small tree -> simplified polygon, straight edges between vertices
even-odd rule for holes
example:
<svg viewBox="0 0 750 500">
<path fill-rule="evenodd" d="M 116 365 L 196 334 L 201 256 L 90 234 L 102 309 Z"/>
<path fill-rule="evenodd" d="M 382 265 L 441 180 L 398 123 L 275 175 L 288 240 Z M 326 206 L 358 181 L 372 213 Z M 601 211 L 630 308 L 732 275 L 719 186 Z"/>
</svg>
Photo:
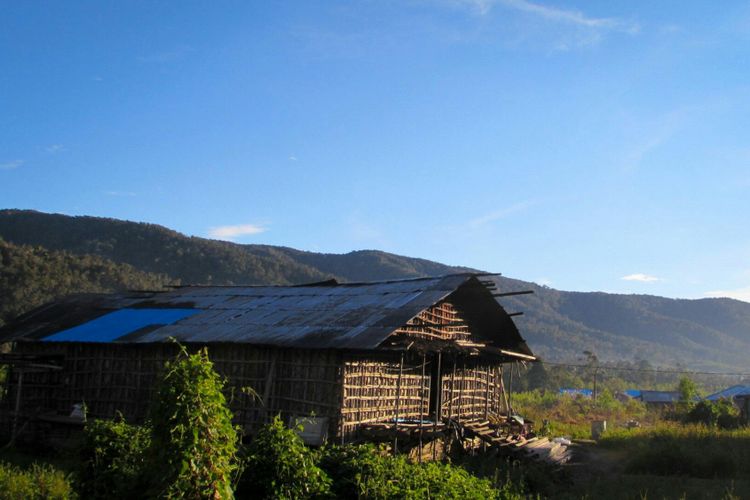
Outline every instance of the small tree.
<svg viewBox="0 0 750 500">
<path fill-rule="evenodd" d="M 679 402 L 686 406 L 691 406 L 698 395 L 698 391 L 695 382 L 690 378 L 685 376 L 680 379 L 678 387 L 679 397 Z"/>
<path fill-rule="evenodd" d="M 168 498 L 203 498 L 224 499 L 233 498 L 232 479 L 238 468 L 236 457 L 238 444 L 238 430 L 231 424 L 232 416 L 222 392 L 225 383 L 214 370 L 205 348 L 194 354 L 189 355 L 183 346 L 176 360 L 165 363 L 165 374 L 158 388 L 151 415 L 152 428 L 151 451 L 156 496 Z"/>
<path fill-rule="evenodd" d="M 317 466 L 315 453 L 307 447 L 294 430 L 286 427 L 278 415 L 272 421 L 260 430 L 248 447 L 247 470 L 241 486 L 255 498 L 285 500 L 308 499 L 329 496 L 331 481 L 327 474 Z"/>
</svg>

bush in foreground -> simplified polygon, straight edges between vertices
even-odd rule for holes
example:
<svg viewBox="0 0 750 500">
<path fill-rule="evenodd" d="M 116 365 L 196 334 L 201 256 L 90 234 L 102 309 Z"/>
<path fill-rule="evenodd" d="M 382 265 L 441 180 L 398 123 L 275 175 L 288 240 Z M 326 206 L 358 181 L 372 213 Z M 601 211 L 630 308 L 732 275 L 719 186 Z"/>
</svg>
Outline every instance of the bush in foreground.
<svg viewBox="0 0 750 500">
<path fill-rule="evenodd" d="M 151 416 L 151 423 L 144 426 L 129 425 L 123 421 L 96 420 L 87 424 L 81 454 L 80 489 L 85 498 L 198 498 L 233 499 L 232 483 L 238 468 L 237 454 L 239 439 L 237 430 L 231 423 L 232 416 L 222 392 L 224 382 L 214 370 L 205 349 L 190 355 L 183 348 L 177 358 L 165 364 L 165 374 L 158 388 Z"/>
<path fill-rule="evenodd" d="M 203 498 L 224 499 L 233 498 L 232 482 L 238 467 L 237 455 L 239 438 L 238 429 L 232 425 L 232 415 L 222 391 L 225 382 L 215 371 L 205 348 L 190 355 L 183 347 L 177 359 L 165 363 L 165 374 L 157 390 L 151 415 L 152 434 L 149 452 L 151 472 L 155 475 L 155 496 L 170 498 Z"/>
<path fill-rule="evenodd" d="M 316 465 L 317 453 L 307 447 L 293 429 L 286 428 L 278 415 L 272 422 L 260 430 L 247 449 L 246 473 L 242 480 L 241 488 L 260 498 L 289 499 L 304 499 L 330 496 L 331 479 Z"/>
<path fill-rule="evenodd" d="M 34 464 L 28 469 L 24 470 L 10 464 L 0 463 L 0 500 L 35 500 L 39 499 L 64 500 L 77 498 L 68 475 L 49 466 Z"/>
<path fill-rule="evenodd" d="M 337 498 L 388 499 L 419 498 L 460 499 L 519 499 L 523 497 L 513 492 L 510 487 L 501 491 L 495 489 L 490 481 L 473 476 L 463 468 L 437 462 L 429 462 L 421 464 L 410 463 L 404 455 L 392 456 L 370 445 L 334 447 L 325 450 L 321 462 L 322 468 L 328 472 L 334 481 L 333 492 Z"/>
<path fill-rule="evenodd" d="M 150 445 L 150 428 L 128 424 L 121 419 L 116 421 L 102 420 L 95 420 L 87 423 L 81 448 L 81 471 L 79 475 L 79 491 L 84 498 L 107 498 L 130 499 L 141 498 L 148 487 L 146 469 L 146 451 Z"/>
</svg>

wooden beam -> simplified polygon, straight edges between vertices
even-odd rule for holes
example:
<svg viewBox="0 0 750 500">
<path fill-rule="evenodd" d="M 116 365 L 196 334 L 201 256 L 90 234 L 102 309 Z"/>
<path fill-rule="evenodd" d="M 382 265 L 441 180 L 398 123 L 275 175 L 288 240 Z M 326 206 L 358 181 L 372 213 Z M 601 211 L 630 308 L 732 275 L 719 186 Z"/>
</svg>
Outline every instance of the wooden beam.
<svg viewBox="0 0 750 500">
<path fill-rule="evenodd" d="M 537 358 L 534 356 L 524 354 L 512 351 L 504 350 L 501 349 L 500 352 L 503 354 L 513 357 L 519 358 L 524 360 L 535 361 Z"/>
<path fill-rule="evenodd" d="M 520 295 L 531 294 L 536 293 L 532 290 L 524 290 L 526 291 L 522 291 L 506 292 L 497 294 L 493 294 L 493 297 L 500 297 L 511 296 Z"/>
</svg>

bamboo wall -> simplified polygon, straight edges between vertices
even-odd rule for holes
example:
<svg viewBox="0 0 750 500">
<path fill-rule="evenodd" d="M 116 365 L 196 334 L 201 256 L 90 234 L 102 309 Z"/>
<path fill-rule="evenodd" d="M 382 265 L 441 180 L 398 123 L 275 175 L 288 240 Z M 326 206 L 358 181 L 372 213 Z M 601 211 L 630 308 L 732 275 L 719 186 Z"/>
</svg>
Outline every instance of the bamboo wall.
<svg viewBox="0 0 750 500">
<path fill-rule="evenodd" d="M 470 336 L 470 329 L 454 305 L 448 301 L 443 301 L 421 312 L 396 331 L 398 333 L 428 339 L 436 339 L 454 341 L 460 345 L 471 343 Z"/>
<path fill-rule="evenodd" d="M 392 421 L 396 419 L 422 419 L 428 417 L 430 410 L 430 368 L 420 360 L 405 360 L 402 370 L 400 360 L 388 361 L 376 361 L 368 359 L 349 359 L 344 364 L 344 374 L 342 418 L 342 435 L 346 441 L 353 436 L 360 424 Z"/>
<path fill-rule="evenodd" d="M 473 365 L 459 360 L 455 362 L 446 361 L 447 366 L 442 381 L 442 416 L 459 420 L 471 417 L 478 417 L 485 418 L 503 413 L 505 407 L 501 373 L 499 366 Z"/>
<path fill-rule="evenodd" d="M 227 396 L 237 424 L 250 433 L 280 412 L 289 423 L 294 417 L 315 416 L 329 418 L 329 437 L 346 441 L 354 438 L 360 423 L 391 422 L 395 419 L 418 420 L 431 418 L 431 381 L 436 355 L 406 354 L 402 367 L 399 352 L 374 356 L 346 354 L 340 351 L 266 348 L 234 344 L 209 345 L 209 355 L 217 371 L 228 379 Z M 130 422 L 142 422 L 147 415 L 157 381 L 166 360 L 174 358 L 179 349 L 174 344 L 114 344 L 33 342 L 17 344 L 16 353 L 65 356 L 61 371 L 24 374 L 21 411 L 28 416 L 44 413 L 69 414 L 74 403 L 85 402 L 90 418 L 113 418 L 118 411 Z M 441 416 L 459 419 L 501 413 L 503 408 L 499 367 L 478 365 L 470 358 L 442 357 Z M 5 405 L 15 401 L 16 378 L 9 385 L 11 391 Z M 252 388 L 264 403 L 243 391 L 245 387 Z"/>
<path fill-rule="evenodd" d="M 155 385 L 166 361 L 174 358 L 178 351 L 173 344 L 144 344 L 40 343 L 19 343 L 16 349 L 18 353 L 46 355 L 57 354 L 64 356 L 63 370 L 53 372 L 24 374 L 22 394 L 22 412 L 28 415 L 46 413 L 69 414 L 74 403 L 85 402 L 89 418 L 113 418 L 119 411 L 129 422 L 141 422 L 147 416 Z M 339 352 L 328 350 L 304 350 L 265 348 L 233 344 L 216 344 L 209 347 L 209 355 L 217 372 L 227 378 L 226 394 L 237 423 L 248 432 L 280 413 L 289 421 L 294 417 L 315 415 L 329 418 L 333 433 L 338 429 L 341 394 L 342 360 Z M 16 383 L 14 379 L 10 385 L 13 394 L 6 401 L 15 401 Z M 264 403 L 242 390 L 249 387 L 253 389 Z"/>
</svg>

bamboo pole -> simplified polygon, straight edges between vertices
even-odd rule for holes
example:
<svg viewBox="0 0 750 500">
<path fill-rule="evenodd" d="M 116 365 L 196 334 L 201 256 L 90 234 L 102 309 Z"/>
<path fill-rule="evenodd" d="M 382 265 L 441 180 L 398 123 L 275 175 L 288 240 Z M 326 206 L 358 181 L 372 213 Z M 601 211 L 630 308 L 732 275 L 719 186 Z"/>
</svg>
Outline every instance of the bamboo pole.
<svg viewBox="0 0 750 500">
<path fill-rule="evenodd" d="M 422 427 L 424 408 L 424 382 L 425 376 L 426 358 L 426 354 L 423 354 L 422 359 L 422 380 L 420 384 L 420 413 L 418 431 L 419 435 L 418 452 L 419 450 L 418 462 L 421 463 L 422 461 L 423 446 Z"/>
<path fill-rule="evenodd" d="M 442 388 L 441 365 L 441 361 L 442 353 L 438 352 L 437 368 L 436 372 L 437 376 L 436 386 L 438 389 L 435 399 L 435 419 L 433 429 L 433 433 L 436 434 L 437 430 L 437 423 L 441 416 L 441 401 Z M 437 455 L 436 440 L 433 440 L 433 460 L 437 460 Z"/>
<path fill-rule="evenodd" d="M 400 405 L 401 387 L 401 377 L 403 372 L 404 358 L 404 353 L 402 352 L 400 357 L 399 376 L 397 382 L 397 389 L 395 407 L 394 432 L 394 440 L 393 451 L 394 455 L 398 452 L 398 425 Z"/>
</svg>

